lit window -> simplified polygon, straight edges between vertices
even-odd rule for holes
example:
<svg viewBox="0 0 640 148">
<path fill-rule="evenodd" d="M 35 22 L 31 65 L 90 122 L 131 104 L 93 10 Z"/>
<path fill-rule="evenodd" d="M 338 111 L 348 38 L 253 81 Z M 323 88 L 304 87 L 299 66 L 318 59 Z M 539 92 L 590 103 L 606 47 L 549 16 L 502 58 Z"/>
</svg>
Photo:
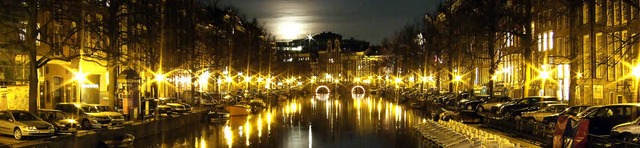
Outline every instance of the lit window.
<svg viewBox="0 0 640 148">
<path fill-rule="evenodd" d="M 554 37 L 553 39 L 554 33 L 555 32 L 551 31 L 549 33 L 549 40 L 548 38 L 549 42 L 549 50 L 553 50 L 554 46 L 554 41 L 553 43 Z"/>
<path fill-rule="evenodd" d="M 36 37 L 36 41 L 35 41 L 37 46 L 41 45 L 40 44 L 40 42 L 41 36 L 40 38 L 41 34 L 40 36 L 41 33 L 38 33 Z M 40 29 L 40 23 L 37 23 L 37 29 Z"/>
<path fill-rule="evenodd" d="M 542 36 L 540 35 L 538 35 L 538 51 L 541 51 L 542 49 Z"/>
<path fill-rule="evenodd" d="M 542 40 L 543 38 L 543 51 L 547 51 L 548 49 L 548 38 L 549 40 L 548 35 L 547 33 L 544 33 L 543 36 Z"/>
</svg>

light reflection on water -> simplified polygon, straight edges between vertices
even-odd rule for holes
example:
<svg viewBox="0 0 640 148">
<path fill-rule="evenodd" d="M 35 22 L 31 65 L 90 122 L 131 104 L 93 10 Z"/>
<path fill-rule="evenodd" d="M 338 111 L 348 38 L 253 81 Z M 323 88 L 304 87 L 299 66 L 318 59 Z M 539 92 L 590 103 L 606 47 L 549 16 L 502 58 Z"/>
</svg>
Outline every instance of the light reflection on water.
<svg viewBox="0 0 640 148">
<path fill-rule="evenodd" d="M 144 138 L 136 141 L 136 147 L 250 147 L 412 147 L 409 141 L 409 133 L 404 130 L 416 123 L 424 122 L 425 118 L 412 110 L 408 110 L 394 102 L 390 102 L 378 97 L 347 98 L 338 96 L 331 96 L 327 99 L 318 97 L 300 97 L 296 99 L 281 101 L 272 107 L 266 109 L 259 113 L 246 116 L 235 116 L 226 121 L 216 124 L 208 124 L 181 132 L 161 134 L 160 138 Z M 159 143 L 155 145 L 142 145 L 138 143 Z"/>
</svg>

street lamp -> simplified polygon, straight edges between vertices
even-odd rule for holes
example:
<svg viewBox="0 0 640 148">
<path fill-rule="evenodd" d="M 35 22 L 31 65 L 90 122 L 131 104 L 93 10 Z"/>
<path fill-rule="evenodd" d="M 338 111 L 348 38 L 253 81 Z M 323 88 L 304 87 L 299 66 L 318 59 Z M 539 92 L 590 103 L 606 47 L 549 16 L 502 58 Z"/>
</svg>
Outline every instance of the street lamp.
<svg viewBox="0 0 640 148">
<path fill-rule="evenodd" d="M 454 80 L 455 83 L 455 90 L 456 92 L 460 89 L 458 89 L 459 85 L 459 82 L 463 81 L 462 80 L 462 76 L 460 75 L 455 75 L 454 78 L 453 82 Z"/>
<path fill-rule="evenodd" d="M 156 92 L 153 93 L 156 93 L 154 97 L 164 97 L 165 90 L 164 89 L 164 83 L 166 80 L 166 75 L 161 73 L 158 73 L 154 74 L 154 80 L 155 80 L 157 85 Z M 162 94 L 162 96 L 158 95 L 161 94 Z M 162 90 L 162 92 L 159 91 Z"/>
<path fill-rule="evenodd" d="M 80 69 L 78 72 L 74 73 L 75 77 L 74 75 L 74 80 L 77 81 L 78 93 L 78 97 L 77 101 L 81 101 L 80 100 L 82 97 L 82 92 L 84 85 L 85 80 L 86 82 L 86 78 L 87 74 L 83 73 Z"/>
<path fill-rule="evenodd" d="M 549 73 L 546 69 L 546 66 L 542 65 L 545 67 L 543 67 L 543 71 L 540 72 L 539 77 L 541 80 L 542 78 L 541 90 L 542 88 L 541 95 L 545 96 L 544 95 L 546 94 L 545 89 L 547 88 L 545 88 L 546 83 L 546 79 L 550 78 L 549 77 Z"/>
<path fill-rule="evenodd" d="M 201 91 L 205 91 L 207 89 L 208 85 L 208 81 L 210 76 L 210 72 L 208 71 L 203 72 L 201 75 L 200 75 L 198 79 L 199 85 L 199 90 Z"/>
<path fill-rule="evenodd" d="M 246 88 L 248 91 L 250 83 L 252 79 L 252 77 L 250 76 L 246 76 L 245 75 L 244 80 L 246 84 Z"/>
</svg>

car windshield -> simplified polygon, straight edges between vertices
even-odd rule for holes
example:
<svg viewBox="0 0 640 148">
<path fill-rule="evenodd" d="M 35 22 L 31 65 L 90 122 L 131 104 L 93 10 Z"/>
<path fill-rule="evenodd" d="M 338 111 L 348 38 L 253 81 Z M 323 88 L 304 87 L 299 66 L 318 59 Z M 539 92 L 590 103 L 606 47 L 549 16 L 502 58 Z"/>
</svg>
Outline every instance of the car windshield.
<svg viewBox="0 0 640 148">
<path fill-rule="evenodd" d="M 28 112 L 12 112 L 12 114 L 14 117 L 16 121 L 34 121 L 39 120 L 36 116 Z"/>
<path fill-rule="evenodd" d="M 182 103 L 181 100 L 175 99 L 166 99 L 165 102 L 170 103 Z"/>
<path fill-rule="evenodd" d="M 90 113 L 98 113 L 99 111 L 96 107 L 90 106 L 85 106 L 81 108 L 85 111 L 83 112 Z"/>
<path fill-rule="evenodd" d="M 588 108 L 577 114 L 576 116 L 581 117 L 588 115 L 589 113 L 598 108 L 596 107 L 588 107 Z"/>
<path fill-rule="evenodd" d="M 109 108 L 111 107 L 105 106 L 97 106 L 95 107 L 99 110 L 97 111 L 104 112 L 113 112 L 113 109 Z"/>
<path fill-rule="evenodd" d="M 55 112 L 55 116 L 54 119 L 56 120 L 60 120 L 68 118 L 68 116 L 62 112 Z"/>
</svg>

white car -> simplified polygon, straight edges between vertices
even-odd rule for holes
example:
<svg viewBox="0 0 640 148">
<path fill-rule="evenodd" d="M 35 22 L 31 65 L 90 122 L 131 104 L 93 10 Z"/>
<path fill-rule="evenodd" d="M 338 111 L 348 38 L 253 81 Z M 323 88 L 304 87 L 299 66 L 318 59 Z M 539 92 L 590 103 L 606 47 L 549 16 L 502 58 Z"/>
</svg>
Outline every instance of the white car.
<svg viewBox="0 0 640 148">
<path fill-rule="evenodd" d="M 4 134 L 13 135 L 14 138 L 19 140 L 24 138 L 24 136 L 50 136 L 54 135 L 55 131 L 55 127 L 51 124 L 44 121 L 33 114 L 29 112 L 25 111 L 17 110 L 6 110 L 4 111 L 0 111 L 0 133 Z"/>
</svg>

